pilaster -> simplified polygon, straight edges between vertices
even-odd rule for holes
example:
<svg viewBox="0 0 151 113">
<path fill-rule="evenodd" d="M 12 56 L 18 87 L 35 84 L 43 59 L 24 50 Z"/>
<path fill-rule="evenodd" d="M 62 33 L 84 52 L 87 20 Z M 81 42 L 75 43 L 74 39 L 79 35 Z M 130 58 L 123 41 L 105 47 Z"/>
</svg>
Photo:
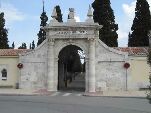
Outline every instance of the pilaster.
<svg viewBox="0 0 151 113">
<path fill-rule="evenodd" d="M 95 77 L 95 39 L 89 39 L 89 80 L 88 78 L 89 82 L 88 85 L 89 83 L 89 92 L 95 92 L 96 90 L 95 89 L 96 85 L 95 87 L 95 80 L 96 82 Z"/>
<path fill-rule="evenodd" d="M 48 68 L 47 66 L 48 70 L 47 68 L 48 72 L 48 81 L 47 79 L 48 85 L 48 90 L 50 91 L 54 91 L 54 69 L 55 71 L 54 62 L 54 40 L 53 39 L 49 39 L 48 42 L 48 57 L 47 55 L 48 63 Z"/>
</svg>

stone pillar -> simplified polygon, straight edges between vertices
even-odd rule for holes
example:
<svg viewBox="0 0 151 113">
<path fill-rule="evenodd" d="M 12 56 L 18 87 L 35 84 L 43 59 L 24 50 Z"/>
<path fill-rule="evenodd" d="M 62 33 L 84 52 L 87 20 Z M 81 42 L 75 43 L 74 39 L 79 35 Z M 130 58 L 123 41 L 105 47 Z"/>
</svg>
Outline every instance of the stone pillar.
<svg viewBox="0 0 151 113">
<path fill-rule="evenodd" d="M 55 62 L 54 67 L 55 68 L 54 71 L 55 71 L 54 74 L 54 91 L 57 91 L 58 89 L 58 60 L 60 59 L 56 58 L 55 57 L 55 61 L 53 62 Z"/>
<path fill-rule="evenodd" d="M 49 39 L 48 42 L 48 57 L 47 55 L 48 59 L 48 68 L 47 66 L 48 70 L 48 81 L 47 79 L 48 87 L 49 92 L 50 91 L 54 91 L 54 40 L 53 39 Z"/>
<path fill-rule="evenodd" d="M 95 82 L 95 40 L 93 39 L 88 40 L 90 41 L 89 45 L 90 43 L 89 48 L 89 81 L 88 79 L 89 83 L 89 92 L 95 92 L 95 86 L 96 88 L 95 84 L 96 80 Z"/>
<path fill-rule="evenodd" d="M 85 64 L 86 62 L 85 69 L 85 92 L 89 92 L 89 67 L 88 69 L 89 65 L 88 59 L 89 60 L 88 58 L 85 58 Z"/>
</svg>

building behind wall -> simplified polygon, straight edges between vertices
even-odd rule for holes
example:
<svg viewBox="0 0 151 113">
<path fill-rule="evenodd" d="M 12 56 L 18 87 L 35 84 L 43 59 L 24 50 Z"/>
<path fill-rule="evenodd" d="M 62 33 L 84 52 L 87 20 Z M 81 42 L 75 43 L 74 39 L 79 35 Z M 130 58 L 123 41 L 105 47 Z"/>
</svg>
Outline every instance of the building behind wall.
<svg viewBox="0 0 151 113">
<path fill-rule="evenodd" d="M 0 88 L 16 88 L 17 82 L 18 84 L 19 77 L 20 75 L 19 70 L 17 66 L 19 62 L 19 54 L 25 52 L 29 51 L 30 50 L 12 49 L 0 49 Z M 7 72 L 3 73 L 4 69 Z"/>
<path fill-rule="evenodd" d="M 128 52 L 130 67 L 128 70 L 128 89 L 131 90 L 138 90 L 147 88 L 147 86 L 149 83 L 149 76 L 150 68 L 148 64 L 147 65 L 147 60 L 148 48 L 144 47 L 125 47 L 127 48 L 117 47 L 119 48 L 115 48 L 117 49 L 124 52 Z"/>
</svg>

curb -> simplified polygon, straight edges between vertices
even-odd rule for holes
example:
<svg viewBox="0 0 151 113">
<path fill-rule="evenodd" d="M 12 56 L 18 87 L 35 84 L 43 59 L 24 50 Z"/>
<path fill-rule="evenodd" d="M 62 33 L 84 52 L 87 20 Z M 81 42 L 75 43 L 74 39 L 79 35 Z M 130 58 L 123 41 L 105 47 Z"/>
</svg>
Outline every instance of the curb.
<svg viewBox="0 0 151 113">
<path fill-rule="evenodd" d="M 146 99 L 146 97 L 136 96 L 111 96 L 99 95 L 89 95 L 85 94 L 82 96 L 91 97 L 98 97 L 111 98 L 133 98 Z"/>
<path fill-rule="evenodd" d="M 135 96 L 128 96 L 130 97 L 126 96 L 94 96 L 88 95 L 84 95 L 82 96 L 91 97 L 96 97 L 109 98 L 133 98 L 146 99 L 146 97 L 141 97 L 137 96 L 139 97 Z"/>
<path fill-rule="evenodd" d="M 87 93 L 83 94 L 83 96 L 92 97 L 98 97 L 111 98 L 135 98 L 146 99 L 148 97 L 146 96 L 117 96 L 119 95 L 115 96 L 109 96 L 103 95 L 103 92 L 99 93 L 101 94 L 93 93 Z"/>
<path fill-rule="evenodd" d="M 102 97 L 107 98 L 134 98 L 145 99 L 148 97 L 144 96 L 107 96 L 102 94 L 90 93 L 85 93 L 81 96 L 90 97 L 100 97 L 104 98 Z M 41 92 L 37 93 L 39 92 L 35 93 L 24 94 L 20 93 L 22 94 L 16 93 L 17 94 L 13 93 L 15 94 L 11 93 L 13 94 L 9 93 L 4 93 L 0 94 L 0 96 L 52 96 L 50 95 L 54 93 L 52 92 L 42 92 L 44 93 Z"/>
<path fill-rule="evenodd" d="M 40 93 L 28 94 L 13 94 L 3 93 L 5 94 L 0 94 L 0 96 L 48 96 L 52 94 L 50 93 Z"/>
<path fill-rule="evenodd" d="M 0 96 L 38 96 L 40 94 L 0 94 Z"/>
</svg>

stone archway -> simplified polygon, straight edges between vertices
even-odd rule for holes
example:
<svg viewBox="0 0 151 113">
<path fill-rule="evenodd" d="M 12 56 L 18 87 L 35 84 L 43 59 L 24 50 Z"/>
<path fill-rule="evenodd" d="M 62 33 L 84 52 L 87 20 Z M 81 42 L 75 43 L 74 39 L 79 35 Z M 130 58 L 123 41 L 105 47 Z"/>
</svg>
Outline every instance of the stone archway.
<svg viewBox="0 0 151 113">
<path fill-rule="evenodd" d="M 85 92 L 90 92 L 92 93 L 97 91 L 101 91 L 108 88 L 113 89 L 124 89 L 125 85 L 124 80 L 125 69 L 123 67 L 123 62 L 127 61 L 127 54 L 123 53 L 112 48 L 108 47 L 102 42 L 99 39 L 99 31 L 102 27 L 102 26 L 94 22 L 92 18 L 92 12 L 90 7 L 88 14 L 88 19 L 84 22 L 75 22 L 73 12 L 70 11 L 70 15 L 72 14 L 71 18 L 68 19 L 67 22 L 62 22 L 60 23 L 55 19 L 56 13 L 54 9 L 53 14 L 53 18 L 47 26 L 43 28 L 46 32 L 46 40 L 37 47 L 37 48 L 30 52 L 25 53 L 19 56 L 19 61 L 24 64 L 24 68 L 21 71 L 21 79 L 20 77 L 21 88 L 31 87 L 39 89 L 41 88 L 45 88 L 49 91 L 57 91 L 58 83 L 58 64 L 59 60 L 58 57 L 61 50 L 67 46 L 74 45 L 84 50 L 86 58 L 85 87 Z M 112 77 L 112 79 L 109 78 Z"/>
<path fill-rule="evenodd" d="M 85 81 L 86 77 L 85 70 L 85 63 L 86 65 L 85 58 L 84 51 L 79 47 L 75 45 L 71 45 L 71 44 L 62 48 L 59 53 L 58 58 L 58 90 L 62 90 L 79 91 L 85 91 Z"/>
</svg>

